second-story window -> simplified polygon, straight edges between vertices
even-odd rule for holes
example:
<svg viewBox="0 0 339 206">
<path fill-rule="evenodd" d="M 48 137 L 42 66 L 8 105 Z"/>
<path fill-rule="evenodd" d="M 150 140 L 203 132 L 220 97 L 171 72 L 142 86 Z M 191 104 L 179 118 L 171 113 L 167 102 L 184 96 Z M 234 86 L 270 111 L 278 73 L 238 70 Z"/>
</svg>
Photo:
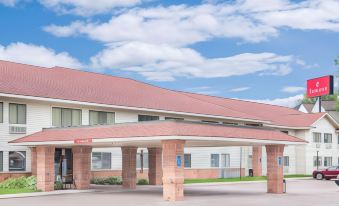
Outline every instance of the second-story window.
<svg viewBox="0 0 339 206">
<path fill-rule="evenodd" d="M 321 143 L 321 133 L 315 132 L 313 132 L 313 142 L 317 143 Z"/>
<path fill-rule="evenodd" d="M 328 133 L 325 133 L 324 136 L 324 143 L 332 143 L 332 134 Z"/>
<path fill-rule="evenodd" d="M 3 104 L 4 103 L 0 102 L 0 123 L 3 123 Z"/>
<path fill-rule="evenodd" d="M 75 126 L 79 126 L 82 124 L 81 115 L 81 110 L 79 109 L 60 108 L 59 108 L 52 108 L 52 125 L 56 127 L 64 127 Z"/>
<path fill-rule="evenodd" d="M 152 121 L 159 120 L 159 116 L 144 115 L 138 115 L 138 120 L 139 122 L 144 121 Z"/>
<path fill-rule="evenodd" d="M 26 124 L 26 105 L 22 104 L 18 104 L 10 103 L 9 106 L 9 123 L 12 124 Z"/>
<path fill-rule="evenodd" d="M 107 125 L 114 124 L 115 122 L 115 113 L 111 112 L 93 111 L 89 111 L 89 119 L 90 125 Z"/>
</svg>

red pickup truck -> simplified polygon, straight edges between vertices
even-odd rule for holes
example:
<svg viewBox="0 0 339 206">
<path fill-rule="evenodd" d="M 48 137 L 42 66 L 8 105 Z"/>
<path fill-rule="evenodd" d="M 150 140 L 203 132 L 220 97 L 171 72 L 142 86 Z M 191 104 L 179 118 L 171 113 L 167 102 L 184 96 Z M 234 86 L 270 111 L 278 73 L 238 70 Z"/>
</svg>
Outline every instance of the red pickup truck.
<svg viewBox="0 0 339 206">
<path fill-rule="evenodd" d="M 326 169 L 322 170 L 317 170 L 313 171 L 313 178 L 315 178 L 319 180 L 322 180 L 324 178 L 327 180 L 334 179 L 332 178 L 337 178 L 339 175 L 339 166 L 333 166 Z"/>
</svg>

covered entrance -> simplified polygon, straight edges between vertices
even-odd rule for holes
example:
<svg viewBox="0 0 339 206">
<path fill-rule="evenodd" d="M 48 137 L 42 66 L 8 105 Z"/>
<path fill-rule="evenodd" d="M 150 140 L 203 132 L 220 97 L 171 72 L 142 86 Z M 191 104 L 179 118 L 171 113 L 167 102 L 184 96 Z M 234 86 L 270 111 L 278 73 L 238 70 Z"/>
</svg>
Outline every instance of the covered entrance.
<svg viewBox="0 0 339 206">
<path fill-rule="evenodd" d="M 163 185 L 163 198 L 170 201 L 183 200 L 184 196 L 184 147 L 191 147 L 256 146 L 265 146 L 267 154 L 267 193 L 283 193 L 283 153 L 285 145 L 296 144 L 304 144 L 305 141 L 278 131 L 251 127 L 233 126 L 174 120 L 169 121 L 159 121 L 136 123 L 128 123 L 105 126 L 97 126 L 54 129 L 47 129 L 10 142 L 17 145 L 23 145 L 32 147 L 33 155 L 32 167 L 36 168 L 35 173 L 38 179 L 38 188 L 44 191 L 49 191 L 53 190 L 55 178 L 56 170 L 54 163 L 56 148 L 71 148 L 73 157 L 72 168 L 66 166 L 68 172 L 72 170 L 75 185 L 77 189 L 88 189 L 90 185 L 91 155 L 92 148 L 105 147 L 121 147 L 122 155 L 122 170 L 123 188 L 134 189 L 137 181 L 136 168 L 136 155 L 138 147 L 148 148 L 149 156 L 149 183 L 155 185 Z"/>
</svg>

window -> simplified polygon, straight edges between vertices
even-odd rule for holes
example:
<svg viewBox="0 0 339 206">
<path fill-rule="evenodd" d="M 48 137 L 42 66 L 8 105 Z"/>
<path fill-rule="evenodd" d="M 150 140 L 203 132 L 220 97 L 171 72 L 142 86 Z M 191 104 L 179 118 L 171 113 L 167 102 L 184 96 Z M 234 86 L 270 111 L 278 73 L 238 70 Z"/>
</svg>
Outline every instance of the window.
<svg viewBox="0 0 339 206">
<path fill-rule="evenodd" d="M 219 154 L 211 154 L 211 167 L 219 167 Z"/>
<path fill-rule="evenodd" d="M 109 152 L 93 152 L 92 155 L 92 169 L 111 169 L 111 153 Z"/>
<path fill-rule="evenodd" d="M 329 166 L 328 171 L 336 171 L 337 169 L 337 167 L 335 166 L 334 167 L 330 167 Z"/>
<path fill-rule="evenodd" d="M 202 120 L 201 122 L 205 123 L 218 124 L 220 122 L 214 121 Z"/>
<path fill-rule="evenodd" d="M 191 168 L 191 154 L 184 154 L 184 167 L 187 168 Z"/>
<path fill-rule="evenodd" d="M 165 117 L 165 120 L 184 120 L 184 118 L 170 117 Z"/>
<path fill-rule="evenodd" d="M 4 103 L 0 102 L 0 123 L 3 123 L 3 104 Z"/>
<path fill-rule="evenodd" d="M 325 133 L 324 136 L 324 143 L 332 143 L 332 134 L 328 133 Z"/>
<path fill-rule="evenodd" d="M 235 126 L 239 124 L 238 123 L 232 122 L 222 122 L 222 124 L 227 125 Z"/>
<path fill-rule="evenodd" d="M 152 121 L 159 120 L 159 116 L 155 116 L 145 115 L 138 115 L 138 120 L 139 122 L 144 121 Z"/>
<path fill-rule="evenodd" d="M 314 167 L 321 166 L 322 166 L 322 157 L 318 157 L 318 163 L 317 160 L 317 156 L 314 156 L 313 159 L 313 165 Z"/>
<path fill-rule="evenodd" d="M 321 143 L 321 133 L 313 132 L 313 142 L 317 143 Z"/>
<path fill-rule="evenodd" d="M 89 111 L 89 119 L 90 125 L 107 125 L 114 124 L 115 122 L 115 113 L 111 112 L 93 111 Z"/>
<path fill-rule="evenodd" d="M 262 125 L 262 124 L 248 123 L 244 124 L 247 126 L 257 127 L 261 127 Z"/>
<path fill-rule="evenodd" d="M 284 156 L 284 165 L 285 167 L 289 167 L 289 156 Z"/>
<path fill-rule="evenodd" d="M 9 122 L 12 124 L 26 124 L 26 105 L 22 104 L 18 104 L 10 103 L 9 106 Z"/>
<path fill-rule="evenodd" d="M 81 110 L 77 109 L 61 108 L 52 108 L 52 125 L 56 127 L 62 127 L 79 126 L 82 124 L 81 115 Z"/>
<path fill-rule="evenodd" d="M 4 152 L 0 151 L 0 172 L 3 171 L 3 153 Z"/>
<path fill-rule="evenodd" d="M 224 168 L 229 168 L 230 166 L 230 154 L 221 154 L 221 167 Z"/>
<path fill-rule="evenodd" d="M 137 168 L 141 168 L 141 158 L 143 161 L 143 168 L 148 168 L 148 153 L 142 152 L 144 153 L 137 153 L 136 166 Z M 143 157 L 143 158 L 141 157 L 142 155 Z"/>
<path fill-rule="evenodd" d="M 26 169 L 26 152 L 24 151 L 10 151 L 9 154 L 9 171 L 25 171 Z"/>
<path fill-rule="evenodd" d="M 289 132 L 287 131 L 281 131 L 282 133 L 289 134 Z"/>
<path fill-rule="evenodd" d="M 324 157 L 324 166 L 332 166 L 332 157 Z"/>
</svg>

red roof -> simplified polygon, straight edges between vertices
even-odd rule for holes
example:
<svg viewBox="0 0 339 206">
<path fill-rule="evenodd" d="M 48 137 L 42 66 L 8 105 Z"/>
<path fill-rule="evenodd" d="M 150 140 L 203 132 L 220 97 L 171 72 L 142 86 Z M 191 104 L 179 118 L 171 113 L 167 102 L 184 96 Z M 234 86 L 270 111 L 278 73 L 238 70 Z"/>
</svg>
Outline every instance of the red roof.
<svg viewBox="0 0 339 206">
<path fill-rule="evenodd" d="M 192 122 L 180 121 L 152 121 L 150 122 L 126 123 L 107 126 L 79 127 L 52 129 L 45 129 L 41 131 L 15 140 L 9 143 L 45 142 L 52 141 L 73 141 L 81 139 L 93 139 L 116 138 L 139 137 L 176 136 L 212 137 L 235 138 L 254 140 L 286 141 L 291 142 L 306 142 L 303 140 L 275 130 L 244 127 L 229 126 L 223 125 Z"/>
<path fill-rule="evenodd" d="M 306 114 L 289 108 L 245 101 L 204 95 L 173 91 L 133 80 L 119 77 L 57 67 L 51 68 L 46 68 L 4 61 L 0 61 L 0 93 L 12 94 L 39 97 L 94 103 L 121 106 L 189 113 L 245 119 L 259 121 L 270 121 L 276 125 L 295 127 L 304 127 L 309 126 L 324 114 L 319 113 L 315 114 Z"/>
</svg>

